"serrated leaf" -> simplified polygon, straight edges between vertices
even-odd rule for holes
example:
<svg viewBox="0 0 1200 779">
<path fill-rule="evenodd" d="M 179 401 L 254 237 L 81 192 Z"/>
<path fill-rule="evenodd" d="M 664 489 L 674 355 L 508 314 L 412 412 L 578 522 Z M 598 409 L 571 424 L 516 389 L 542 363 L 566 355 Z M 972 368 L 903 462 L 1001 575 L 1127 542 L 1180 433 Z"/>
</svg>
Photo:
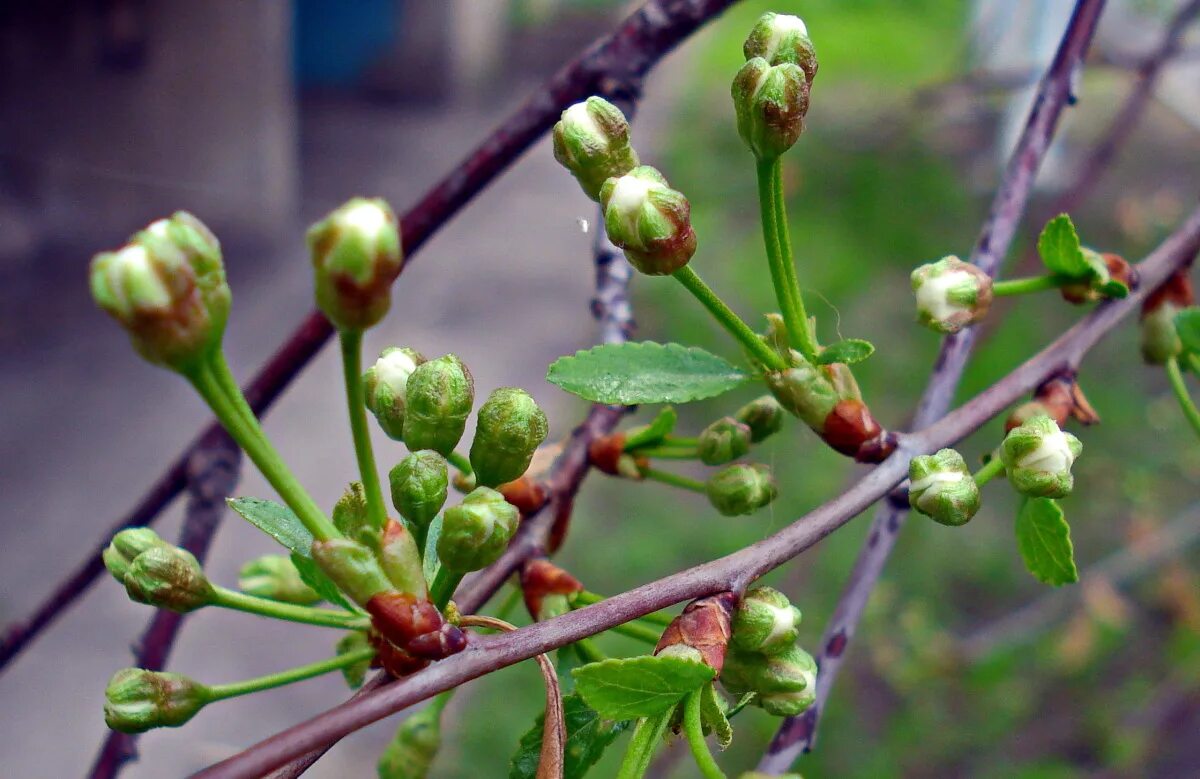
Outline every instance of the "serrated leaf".
<svg viewBox="0 0 1200 779">
<path fill-rule="evenodd" d="M 564 697 L 563 702 L 566 737 L 564 753 L 564 779 L 580 779 L 600 758 L 605 750 L 630 724 L 629 720 L 617 721 L 607 720 L 587 705 L 578 693 Z M 510 762 L 509 779 L 533 779 L 537 774 L 542 741 L 544 713 L 538 716 L 533 726 L 521 737 L 517 751 Z"/>
<path fill-rule="evenodd" d="M 306 557 L 310 557 L 313 537 L 295 514 L 287 507 L 269 500 L 247 497 L 240 497 L 227 500 L 230 508 L 291 551 Z"/>
<path fill-rule="evenodd" d="M 626 435 L 625 446 L 626 450 L 631 450 L 635 448 L 659 443 L 674 430 L 678 417 L 677 413 L 672 406 L 664 406 L 649 424 L 631 431 Z"/>
<path fill-rule="evenodd" d="M 346 598 L 332 581 L 320 568 L 312 558 L 293 552 L 290 557 L 298 571 L 302 581 L 315 591 L 324 601 L 334 604 L 351 611 L 362 613 L 360 609 Z"/>
<path fill-rule="evenodd" d="M 1185 350 L 1192 352 L 1200 353 L 1200 308 L 1190 307 L 1179 312 L 1174 319 L 1177 333 Z"/>
<path fill-rule="evenodd" d="M 817 357 L 817 364 L 825 365 L 836 363 L 851 365 L 865 360 L 875 351 L 875 347 L 870 342 L 860 339 L 845 339 L 825 347 Z"/>
<path fill-rule="evenodd" d="M 1073 557 L 1073 550 L 1068 524 L 1061 509 L 1055 500 L 1045 498 L 1026 498 L 1020 507 L 1016 523 L 1016 534 L 1019 549 L 1027 568 L 1033 576 L 1044 583 L 1057 586 L 1078 581 L 1078 573 Z"/>
<path fill-rule="evenodd" d="M 638 657 L 606 660 L 574 669 L 573 674 L 578 692 L 588 704 L 603 716 L 616 720 L 633 719 L 658 714 L 670 708 L 687 694 L 713 679 L 715 674 L 711 667 L 698 662 L 675 657 L 640 656 Z"/>
<path fill-rule="evenodd" d="M 618 405 L 631 405 L 647 403 L 683 403 L 718 396 L 750 381 L 753 375 L 718 356 L 696 347 L 650 342 L 606 344 L 558 359 L 549 366 L 547 380 L 567 391 L 594 402 Z"/>
<path fill-rule="evenodd" d="M 725 750 L 731 745 L 733 737 L 733 730 L 726 716 L 728 705 L 722 694 L 716 691 L 714 684 L 709 683 L 701 690 L 701 712 L 702 724 L 712 732 L 716 738 L 720 749 Z"/>
<path fill-rule="evenodd" d="M 1050 220 L 1043 229 L 1038 240 L 1038 252 L 1044 264 L 1052 273 L 1075 279 L 1091 277 L 1093 271 L 1084 257 L 1080 240 L 1070 217 L 1064 213 Z"/>
</svg>

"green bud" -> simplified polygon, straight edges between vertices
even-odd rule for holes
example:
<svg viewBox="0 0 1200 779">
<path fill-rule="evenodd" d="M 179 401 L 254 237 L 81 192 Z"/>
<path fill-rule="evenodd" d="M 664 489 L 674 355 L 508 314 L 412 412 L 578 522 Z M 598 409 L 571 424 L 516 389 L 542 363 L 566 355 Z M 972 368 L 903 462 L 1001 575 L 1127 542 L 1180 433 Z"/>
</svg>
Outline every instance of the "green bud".
<svg viewBox="0 0 1200 779">
<path fill-rule="evenodd" d="M 461 438 L 474 401 L 474 384 L 470 372 L 456 355 L 448 354 L 419 365 L 408 379 L 404 428 L 404 440 L 411 451 L 431 449 L 445 456 L 452 452 Z"/>
<path fill-rule="evenodd" d="M 488 487 L 479 487 L 464 498 L 461 504 L 445 510 L 441 532 L 437 542 L 437 553 L 443 565 L 454 572 L 468 572 L 483 568 L 500 557 L 516 530 L 519 519 L 519 511 L 505 500 L 501 494 Z"/>
<path fill-rule="evenodd" d="M 773 65 L 788 63 L 799 66 L 805 74 L 807 80 L 811 83 L 815 77 L 818 67 L 815 51 L 804 22 L 797 16 L 769 12 L 762 15 L 752 29 L 743 46 L 743 52 L 746 59 L 761 58 Z"/>
<path fill-rule="evenodd" d="M 118 582 L 123 584 L 131 563 L 138 555 L 150 548 L 169 545 L 158 536 L 156 532 L 147 527 L 135 527 L 119 531 L 102 554 L 102 559 L 106 567 Z"/>
<path fill-rule="evenodd" d="M 700 459 L 705 465 L 722 465 L 745 455 L 749 451 L 751 442 L 751 431 L 749 426 L 731 417 L 724 417 L 712 423 L 701 432 L 698 441 L 698 451 Z"/>
<path fill-rule="evenodd" d="M 909 467 L 909 502 L 912 508 L 944 525 L 956 526 L 966 524 L 977 512 L 981 503 L 980 490 L 962 456 L 955 450 L 946 448 L 940 450 L 933 455 L 913 457 Z"/>
<path fill-rule="evenodd" d="M 706 483 L 706 490 L 710 503 L 724 516 L 748 515 L 767 505 L 777 497 L 777 488 L 768 467 L 760 464 L 734 464 L 723 469 L 712 475 Z"/>
<path fill-rule="evenodd" d="M 373 550 L 365 544 L 342 538 L 323 541 L 315 541 L 312 546 L 312 556 L 319 566 L 341 590 L 357 603 L 364 606 L 375 594 L 392 591 L 394 587 L 384 572 Z"/>
<path fill-rule="evenodd" d="M 335 652 L 338 657 L 360 651 L 370 646 L 370 641 L 366 633 L 358 631 L 349 631 L 337 642 Z M 371 663 L 370 659 L 365 659 L 352 665 L 342 667 L 341 671 L 344 679 L 350 689 L 356 689 L 362 686 Z"/>
<path fill-rule="evenodd" d="M 690 222 L 690 204 L 681 193 L 670 188 L 665 178 L 651 166 L 639 166 L 622 176 L 608 179 L 601 188 L 600 199 L 603 208 L 606 231 L 613 243 L 624 251 L 626 257 L 636 270 L 649 275 L 669 275 L 687 264 L 696 250 L 696 236 Z"/>
<path fill-rule="evenodd" d="M 731 646 L 720 678 L 723 685 L 735 697 L 751 692 L 757 693 L 752 703 L 777 716 L 795 716 L 811 706 L 816 696 L 816 663 L 808 653 L 797 646 L 793 645 L 780 653 L 770 656 L 755 652 L 746 652 Z"/>
<path fill-rule="evenodd" d="M 353 198 L 308 229 L 307 238 L 313 265 L 317 306 L 341 330 L 363 330 L 379 322 L 390 308 L 390 286 L 403 266 L 402 246 L 397 219 L 389 205 L 381 199 Z"/>
<path fill-rule="evenodd" d="M 1145 362 L 1155 365 L 1165 365 L 1171 357 L 1179 357 L 1183 351 L 1183 345 L 1175 324 L 1175 317 L 1182 309 L 1169 301 L 1162 303 L 1153 309 L 1144 312 L 1140 320 L 1141 346 L 1141 353 Z"/>
<path fill-rule="evenodd" d="M 561 113 L 561 120 L 553 127 L 553 151 L 556 160 L 571 172 L 587 196 L 599 202 L 601 187 L 608 178 L 625 175 L 639 164 L 638 154 L 630 145 L 629 126 L 625 116 L 615 105 L 598 96 L 591 96 L 585 101 L 574 104 Z"/>
<path fill-rule="evenodd" d="M 806 361 L 797 352 L 791 351 L 791 360 L 794 366 L 783 371 L 766 373 L 765 380 L 768 388 L 784 409 L 801 419 L 812 430 L 821 433 L 830 414 L 841 398 L 837 389 L 826 372 Z"/>
<path fill-rule="evenodd" d="M 1061 498 L 1069 494 L 1073 487 L 1072 464 L 1082 451 L 1082 444 L 1076 437 L 1061 430 L 1057 424 L 1047 416 L 1036 416 L 1007 434 L 1000 448 L 1000 454 L 1010 482 L 1017 491 L 1029 497 Z"/>
<path fill-rule="evenodd" d="M 479 410 L 477 427 L 470 451 L 470 461 L 479 486 L 496 487 L 516 479 L 525 473 L 537 448 L 547 438 L 548 424 L 545 414 L 530 395 L 522 389 L 509 387 L 494 390 Z"/>
<path fill-rule="evenodd" d="M 731 90 L 739 135 L 759 160 L 771 160 L 780 156 L 796 143 L 804 129 L 804 118 L 808 110 L 810 86 L 805 74 L 799 66 L 789 63 L 773 65 L 759 56 L 749 60 L 735 76 Z"/>
<path fill-rule="evenodd" d="M 127 668 L 118 671 L 111 678 L 105 690 L 104 717 L 109 728 L 125 733 L 141 733 L 157 727 L 177 727 L 187 722 L 210 700 L 208 687 L 180 674 L 149 671 L 137 668 Z"/>
<path fill-rule="evenodd" d="M 402 442 L 408 380 L 417 367 L 426 361 L 419 352 L 409 348 L 390 347 L 383 350 L 374 365 L 366 371 L 363 377 L 366 405 L 387 435 L 394 440 Z"/>
<path fill-rule="evenodd" d="M 440 718 L 445 701 L 437 699 L 405 719 L 400 725 L 395 736 L 382 752 L 377 767 L 379 779 L 425 779 L 441 745 Z"/>
<path fill-rule="evenodd" d="M 311 605 L 321 601 L 321 596 L 305 583 L 295 565 L 287 555 L 266 555 L 245 563 L 239 572 L 238 585 L 240 590 L 250 595 L 282 602 L 303 605 Z"/>
<path fill-rule="evenodd" d="M 427 529 L 445 503 L 448 490 L 448 468 L 446 460 L 436 452 L 429 449 L 411 453 L 388 473 L 393 504 L 402 517 L 417 528 Z"/>
<path fill-rule="evenodd" d="M 920 266 L 911 273 L 911 285 L 916 297 L 919 323 L 944 334 L 955 333 L 981 320 L 987 315 L 993 296 L 993 283 L 991 278 L 977 267 L 951 255 L 938 261 Z"/>
<path fill-rule="evenodd" d="M 741 650 L 771 655 L 785 651 L 795 643 L 801 618 L 801 611 L 791 604 L 784 594 L 770 587 L 760 586 L 749 590 L 742 599 L 732 619 L 732 643 Z"/>
<path fill-rule="evenodd" d="M 187 212 L 178 212 L 171 217 L 154 222 L 117 251 L 97 254 L 91 262 L 90 283 L 93 300 L 126 329 L 136 350 L 148 361 L 180 371 L 189 371 L 210 358 L 219 349 L 231 306 L 231 294 L 226 281 L 219 243 L 206 226 Z"/>
<path fill-rule="evenodd" d="M 373 526 L 370 517 L 364 488 L 361 482 L 351 482 L 334 507 L 332 513 L 332 521 L 339 533 L 353 540 L 370 543 L 378 536 L 378 529 Z"/>
<path fill-rule="evenodd" d="M 192 554 L 180 548 L 165 544 L 159 546 L 153 546 L 140 553 L 130 563 L 124 577 L 124 582 L 128 596 L 137 602 L 178 612 L 188 612 L 206 605 L 211 601 L 213 591 L 199 563 Z"/>
<path fill-rule="evenodd" d="M 736 412 L 735 418 L 749 426 L 751 433 L 751 443 L 759 443 L 782 429 L 785 411 L 780 403 L 772 395 L 765 395 L 746 404 Z"/>
</svg>

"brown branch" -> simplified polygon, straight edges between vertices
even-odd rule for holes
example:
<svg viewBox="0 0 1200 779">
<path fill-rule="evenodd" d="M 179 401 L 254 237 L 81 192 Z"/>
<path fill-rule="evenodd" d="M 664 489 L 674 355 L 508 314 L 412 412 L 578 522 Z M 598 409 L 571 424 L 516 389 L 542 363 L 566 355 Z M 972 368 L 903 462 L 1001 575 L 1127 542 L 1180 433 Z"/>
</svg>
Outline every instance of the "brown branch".
<svg viewBox="0 0 1200 779">
<path fill-rule="evenodd" d="M 190 455 L 187 471 L 188 502 L 178 545 L 190 552 L 203 564 L 220 521 L 226 509 L 225 499 L 232 495 L 237 482 L 240 463 L 240 451 L 228 436 L 223 432 L 206 438 Z M 134 653 L 134 665 L 149 670 L 163 670 L 183 622 L 185 614 L 158 609 L 140 638 Z M 89 775 L 94 779 L 109 779 L 117 776 L 127 763 L 137 758 L 136 736 L 111 730 L 99 752 Z"/>
<path fill-rule="evenodd" d="M 514 162 L 551 127 L 566 107 L 595 93 L 618 99 L 635 96 L 646 73 L 668 52 L 737 0 L 649 0 L 609 35 L 600 39 L 544 83 L 502 124 L 414 206 L 402 215 L 401 224 L 405 254 L 408 259 L 451 217 Z M 103 542 L 27 618 L 8 626 L 0 646 L 0 670 L 5 666 L 86 590 L 104 569 L 99 556 L 110 537 L 124 528 L 149 524 L 185 488 L 187 460 L 204 436 L 220 428 L 214 422 L 168 467 L 130 513 L 103 533 Z M 331 325 L 318 311 L 311 312 L 260 370 L 246 388 L 247 398 L 257 414 L 264 413 L 332 335 Z"/>
<path fill-rule="evenodd" d="M 1085 58 L 1104 4 L 1103 0 L 1082 0 L 1076 7 L 1058 49 L 1042 81 L 1029 116 L 969 260 L 994 277 L 1014 237 L 1038 171 L 1066 106 L 1070 103 L 1072 83 Z M 872 527 L 821 639 L 817 658 L 819 670 L 815 703 L 801 715 L 784 720 L 758 766 L 758 770 L 769 774 L 784 773 L 802 752 L 812 748 L 819 719 L 868 600 L 893 549 L 908 510 L 907 501 L 887 501 L 876 513 Z M 947 413 L 978 335 L 974 327 L 945 339 L 914 417 L 914 428 L 926 428 Z"/>
<path fill-rule="evenodd" d="M 1148 291 L 1162 283 L 1173 271 L 1189 262 L 1200 248 L 1200 211 L 1198 207 L 1175 233 L 1137 267 L 1145 285 L 1125 299 L 1102 304 L 1056 340 L 980 395 L 929 427 L 901 437 L 896 453 L 843 493 L 768 538 L 732 554 L 652 582 L 590 606 L 544 622 L 537 622 L 505 636 L 480 638 L 464 651 L 401 681 L 341 705 L 278 734 L 194 776 L 227 779 L 260 776 L 297 755 L 329 743 L 408 706 L 486 674 L 680 602 L 728 590 L 740 592 L 748 583 L 811 547 L 885 495 L 904 478 L 910 457 L 956 443 L 1054 374 L 1076 367 L 1085 353 L 1124 318 L 1135 312 Z"/>
</svg>

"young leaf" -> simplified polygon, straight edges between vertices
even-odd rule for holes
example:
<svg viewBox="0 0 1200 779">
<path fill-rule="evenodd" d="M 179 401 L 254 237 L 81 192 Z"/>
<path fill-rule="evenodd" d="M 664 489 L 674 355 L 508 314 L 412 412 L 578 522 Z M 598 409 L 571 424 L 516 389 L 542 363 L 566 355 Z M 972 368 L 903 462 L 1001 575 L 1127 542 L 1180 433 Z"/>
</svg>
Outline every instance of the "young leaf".
<svg viewBox="0 0 1200 779">
<path fill-rule="evenodd" d="M 1016 522 L 1016 533 L 1019 550 L 1030 573 L 1041 582 L 1057 586 L 1078 581 L 1078 573 L 1073 557 L 1073 549 L 1069 533 L 1069 526 L 1060 507 L 1052 498 L 1026 498 L 1021 505 Z"/>
<path fill-rule="evenodd" d="M 638 447 L 657 444 L 673 431 L 678 418 L 677 412 L 670 406 L 665 406 L 659 412 L 655 418 L 647 425 L 629 432 L 626 437 L 625 444 L 626 450 L 631 450 Z"/>
<path fill-rule="evenodd" d="M 422 561 L 424 574 L 427 582 L 434 582 L 440 567 L 440 561 L 436 551 L 438 541 L 440 537 L 443 523 L 443 516 L 439 513 L 432 521 L 427 530 L 426 542 Z"/>
<path fill-rule="evenodd" d="M 873 354 L 875 347 L 870 342 L 860 339 L 845 339 L 834 343 L 824 348 L 817 357 L 817 363 L 823 365 L 839 363 L 850 365 L 863 361 Z"/>
<path fill-rule="evenodd" d="M 715 736 L 719 746 L 723 751 L 731 745 L 733 737 L 733 730 L 726 716 L 728 705 L 722 694 L 716 691 L 714 684 L 709 683 L 701 690 L 701 714 L 703 723 Z"/>
<path fill-rule="evenodd" d="M 1200 308 L 1190 307 L 1179 312 L 1175 318 L 1175 327 L 1184 349 L 1190 352 L 1200 353 Z"/>
<path fill-rule="evenodd" d="M 621 720 L 650 716 L 667 710 L 687 694 L 713 679 L 715 674 L 712 668 L 701 663 L 676 657 L 641 656 L 630 658 L 605 660 L 578 668 L 573 671 L 577 691 L 591 707 L 607 718 Z"/>
<path fill-rule="evenodd" d="M 1086 278 L 1091 276 L 1092 270 L 1084 258 L 1080 241 L 1073 223 L 1068 215 L 1064 213 L 1057 216 L 1048 222 L 1038 238 L 1038 251 L 1045 266 L 1053 273 L 1072 278 Z"/>
<path fill-rule="evenodd" d="M 563 705 L 567 736 L 565 746 L 564 779 L 579 779 L 598 761 L 607 747 L 630 725 L 629 721 L 611 721 L 603 718 L 586 704 L 578 694 L 563 697 Z M 516 752 L 510 762 L 509 779 L 534 779 L 537 774 L 543 732 L 544 714 L 539 714 L 534 724 L 521 738 Z"/>
<path fill-rule="evenodd" d="M 751 380 L 752 374 L 711 353 L 695 347 L 649 342 L 606 344 L 559 358 L 548 367 L 547 380 L 567 391 L 594 402 L 619 405 L 650 403 L 683 403 L 713 397 L 729 391 Z"/>
<path fill-rule="evenodd" d="M 310 557 L 313 537 L 293 512 L 289 508 L 269 500 L 247 497 L 240 497 L 227 500 L 230 508 L 291 551 L 305 557 Z"/>
</svg>

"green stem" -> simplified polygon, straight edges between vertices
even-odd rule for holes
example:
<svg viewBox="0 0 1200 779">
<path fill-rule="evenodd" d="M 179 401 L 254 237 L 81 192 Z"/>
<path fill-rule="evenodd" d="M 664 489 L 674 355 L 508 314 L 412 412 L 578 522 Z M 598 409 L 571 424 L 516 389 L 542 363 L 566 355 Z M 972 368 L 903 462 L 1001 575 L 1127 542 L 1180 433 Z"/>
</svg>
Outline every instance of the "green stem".
<svg viewBox="0 0 1200 779">
<path fill-rule="evenodd" d="M 1047 275 L 994 282 L 992 290 L 995 297 L 1020 295 L 1060 288 L 1067 281 L 1053 274 Z"/>
<path fill-rule="evenodd" d="M 666 435 L 663 440 L 666 445 L 677 446 L 695 446 L 699 445 L 699 437 L 686 437 Z"/>
<path fill-rule="evenodd" d="M 446 457 L 447 462 L 461 472 L 465 476 L 473 475 L 473 468 L 468 458 L 456 451 L 451 451 Z"/>
<path fill-rule="evenodd" d="M 634 454 L 651 458 L 685 460 L 695 460 L 700 456 L 696 447 L 682 447 L 666 446 L 664 447 L 647 447 L 632 450 Z"/>
<path fill-rule="evenodd" d="M 187 377 L 209 406 L 230 435 L 247 454 L 284 501 L 293 511 L 316 540 L 322 541 L 340 537 L 340 534 L 283 462 L 279 454 L 268 440 L 254 417 L 245 413 L 238 402 L 228 396 L 224 385 L 217 375 L 222 371 L 219 366 L 205 364 Z"/>
<path fill-rule="evenodd" d="M 376 652 L 374 648 L 368 647 L 357 651 L 335 656 L 325 660 L 277 673 L 230 684 L 209 686 L 209 701 L 220 700 L 278 687 L 334 671 L 374 657 Z"/>
<path fill-rule="evenodd" d="M 430 588 L 430 598 L 439 610 L 443 610 L 453 597 L 454 593 L 465 574 L 460 572 L 451 571 L 443 565 L 439 569 Z"/>
<path fill-rule="evenodd" d="M 661 632 L 640 624 L 635 621 L 628 622 L 611 627 L 610 631 L 616 633 L 645 642 L 653 646 L 656 646 L 661 637 Z"/>
<path fill-rule="evenodd" d="M 973 476 L 976 484 L 981 487 L 994 477 L 1004 472 L 1004 463 L 998 455 L 994 452 L 992 456 Z"/>
<path fill-rule="evenodd" d="M 675 707 L 671 706 L 663 713 L 652 717 L 642 718 L 638 720 L 618 773 L 615 779 L 641 779 L 644 775 L 671 719 Z"/>
<path fill-rule="evenodd" d="M 1172 356 L 1168 360 L 1165 366 L 1172 390 L 1184 414 L 1196 433 L 1200 436 L 1200 412 L 1191 398 L 1188 390 L 1177 359 Z"/>
<path fill-rule="evenodd" d="M 367 424 L 364 387 L 362 381 L 361 354 L 363 335 L 362 330 L 339 330 L 344 382 L 350 423 L 357 463 L 366 498 L 368 518 L 375 528 L 383 528 L 386 523 L 386 507 L 375 461 Z"/>
<path fill-rule="evenodd" d="M 292 622 L 343 629 L 364 630 L 369 629 L 369 621 L 349 611 L 308 607 L 265 599 L 221 587 L 214 587 L 214 595 L 212 605 Z"/>
<path fill-rule="evenodd" d="M 713 316 L 736 340 L 762 364 L 775 371 L 785 370 L 788 366 L 781 356 L 769 348 L 766 344 L 736 313 L 732 311 L 700 277 L 688 264 L 672 274 Z"/>
<path fill-rule="evenodd" d="M 509 617 L 515 608 L 521 603 L 523 595 L 522 590 L 518 587 L 513 587 L 497 609 L 494 618 L 509 622 Z"/>
<path fill-rule="evenodd" d="M 649 467 L 644 467 L 640 471 L 644 478 L 696 492 L 706 495 L 706 488 L 704 483 L 689 477 Z"/>
<path fill-rule="evenodd" d="M 691 693 L 685 698 L 684 707 L 684 726 L 686 738 L 692 755 L 705 779 L 728 779 L 723 771 L 719 768 L 708 747 L 704 737 L 701 714 L 701 692 L 697 690 Z"/>
<path fill-rule="evenodd" d="M 819 349 L 806 313 L 792 252 L 782 185 L 782 165 L 779 157 L 768 160 L 759 160 L 756 165 L 763 235 L 773 284 L 790 341 L 810 362 L 815 363 Z"/>
<path fill-rule="evenodd" d="M 1193 372 L 1200 375 L 1200 354 L 1190 351 L 1185 351 L 1184 357 L 1186 361 L 1186 366 Z"/>
<path fill-rule="evenodd" d="M 605 653 L 598 648 L 593 640 L 589 638 L 583 638 L 573 644 L 573 647 L 580 660 L 585 664 L 600 662 L 608 658 Z"/>
<path fill-rule="evenodd" d="M 596 604 L 607 600 L 605 596 L 592 592 L 584 590 L 575 593 L 570 596 L 570 601 L 573 608 L 579 608 L 583 606 Z M 675 617 L 665 612 L 654 612 L 638 618 L 638 619 L 664 626 L 669 626 Z"/>
</svg>

